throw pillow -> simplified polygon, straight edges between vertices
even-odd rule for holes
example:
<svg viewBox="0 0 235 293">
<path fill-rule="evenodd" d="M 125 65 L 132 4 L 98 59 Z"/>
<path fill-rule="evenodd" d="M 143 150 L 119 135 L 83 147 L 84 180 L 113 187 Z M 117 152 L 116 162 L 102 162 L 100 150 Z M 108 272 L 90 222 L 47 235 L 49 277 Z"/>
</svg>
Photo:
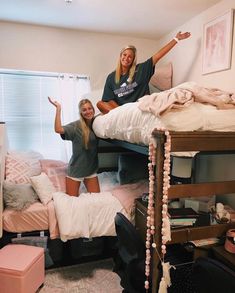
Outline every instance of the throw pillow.
<svg viewBox="0 0 235 293">
<path fill-rule="evenodd" d="M 39 160 L 43 158 L 41 154 L 37 152 L 31 151 L 26 152 L 14 151 L 9 151 L 6 156 L 5 171 L 6 169 L 6 179 L 8 182 L 17 183 L 29 183 L 30 181 L 29 177 L 33 176 L 38 175 L 41 173 L 41 168 Z"/>
<path fill-rule="evenodd" d="M 41 202 L 45 205 L 52 199 L 52 193 L 56 191 L 56 190 L 52 183 L 48 177 L 46 173 L 42 172 L 40 175 L 31 177 L 30 178 L 31 183 L 39 198 Z"/>
<path fill-rule="evenodd" d="M 10 182 L 4 181 L 3 188 L 3 197 L 4 203 L 7 208 L 9 208 L 20 211 L 21 210 L 28 208 L 29 206 L 37 201 L 38 201 L 38 197 L 31 185 L 32 184 L 15 184 Z"/>
<path fill-rule="evenodd" d="M 167 64 L 162 66 L 156 67 L 155 72 L 150 80 L 150 84 L 151 84 L 156 88 L 162 91 L 172 88 L 172 63 L 167 63 Z"/>
<path fill-rule="evenodd" d="M 54 160 L 45 159 L 41 160 L 40 161 L 42 172 L 46 173 L 49 178 L 53 184 L 56 190 L 57 191 L 66 192 L 66 180 L 67 170 L 68 164 L 64 162 L 58 160 Z"/>
</svg>

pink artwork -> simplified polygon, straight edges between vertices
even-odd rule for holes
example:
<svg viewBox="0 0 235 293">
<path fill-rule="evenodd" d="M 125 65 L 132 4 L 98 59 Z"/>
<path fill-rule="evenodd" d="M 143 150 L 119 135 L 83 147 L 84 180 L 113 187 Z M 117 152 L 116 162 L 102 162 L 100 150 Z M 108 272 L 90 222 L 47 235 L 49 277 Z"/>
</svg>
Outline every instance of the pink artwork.
<svg viewBox="0 0 235 293">
<path fill-rule="evenodd" d="M 203 52 L 203 74 L 205 74 L 222 70 L 230 69 L 231 57 L 232 34 L 233 16 L 233 10 L 230 11 L 208 23 L 204 27 Z"/>
</svg>

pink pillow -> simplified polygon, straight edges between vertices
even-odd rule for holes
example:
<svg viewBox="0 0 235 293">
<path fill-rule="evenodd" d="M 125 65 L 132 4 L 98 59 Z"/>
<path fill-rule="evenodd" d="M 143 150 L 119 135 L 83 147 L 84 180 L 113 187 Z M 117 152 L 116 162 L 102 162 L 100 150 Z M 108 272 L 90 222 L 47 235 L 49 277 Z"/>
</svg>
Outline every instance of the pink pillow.
<svg viewBox="0 0 235 293">
<path fill-rule="evenodd" d="M 155 68 L 155 72 L 152 77 L 150 81 L 151 84 L 155 87 L 162 91 L 172 88 L 172 67 L 172 63 L 170 62 L 166 64 Z"/>
<path fill-rule="evenodd" d="M 67 168 L 68 164 L 64 162 L 58 160 L 42 159 L 44 160 L 40 160 L 41 168 L 42 168 L 42 172 L 45 172 L 53 184 L 56 190 L 57 191 L 66 192 L 66 185 L 65 180 L 67 173 Z"/>
</svg>

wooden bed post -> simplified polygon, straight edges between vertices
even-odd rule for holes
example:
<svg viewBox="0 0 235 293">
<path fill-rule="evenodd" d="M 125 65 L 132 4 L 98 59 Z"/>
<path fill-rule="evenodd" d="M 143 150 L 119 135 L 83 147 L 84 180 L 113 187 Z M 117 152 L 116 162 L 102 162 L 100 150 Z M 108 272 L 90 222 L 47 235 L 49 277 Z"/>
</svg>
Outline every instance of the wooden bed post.
<svg viewBox="0 0 235 293">
<path fill-rule="evenodd" d="M 162 207 L 163 185 L 163 176 L 164 154 L 164 145 L 166 141 L 166 137 L 164 131 L 159 131 L 153 130 L 153 136 L 157 145 L 156 150 L 156 156 L 155 163 L 156 161 L 155 178 L 155 193 L 154 197 L 155 211 L 155 233 L 154 237 L 156 245 L 156 249 L 153 249 L 153 253 L 152 278 L 152 293 L 156 293 L 160 282 L 160 263 L 159 254 L 162 258 L 161 249 L 161 243 L 162 211 Z"/>
</svg>

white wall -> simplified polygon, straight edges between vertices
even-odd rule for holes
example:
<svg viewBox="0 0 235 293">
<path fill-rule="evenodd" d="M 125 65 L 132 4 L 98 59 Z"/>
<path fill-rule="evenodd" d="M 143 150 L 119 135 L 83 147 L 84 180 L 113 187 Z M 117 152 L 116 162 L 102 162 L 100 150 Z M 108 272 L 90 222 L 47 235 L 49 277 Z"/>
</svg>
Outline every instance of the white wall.
<svg viewBox="0 0 235 293">
<path fill-rule="evenodd" d="M 235 8 L 235 0 L 224 0 L 189 21 L 159 41 L 155 40 L 141 39 L 109 34 L 94 33 L 68 29 L 64 29 L 5 22 L 0 22 L 0 37 L 1 41 L 0 52 L 0 68 L 21 69 L 28 70 L 77 73 L 90 75 L 91 80 L 92 90 L 102 89 L 107 74 L 115 68 L 119 53 L 121 48 L 127 44 L 134 44 L 138 49 L 138 61 L 142 61 L 150 56 L 163 45 L 167 43 L 179 30 L 184 31 L 190 31 L 193 36 L 189 39 L 181 42 L 166 56 L 162 60 L 159 64 L 172 61 L 174 73 L 173 78 L 173 86 L 186 81 L 195 81 L 202 85 L 222 88 L 228 90 L 234 90 L 235 86 L 232 79 L 235 73 L 235 58 L 232 58 L 232 64 L 231 69 L 206 75 L 202 75 L 202 47 L 203 25 L 230 8 Z M 235 40 L 232 51 L 234 56 L 235 50 Z"/>
<path fill-rule="evenodd" d="M 201 85 L 211 87 L 216 87 L 221 89 L 235 91 L 235 85 L 234 81 L 235 71 L 235 28 L 233 31 L 233 36 L 232 59 L 231 68 L 228 70 L 202 75 L 202 53 L 203 31 L 203 26 L 210 21 L 219 16 L 231 8 L 235 9 L 235 0 L 224 0 L 210 8 L 175 30 L 161 40 L 161 44 L 164 44 L 172 35 L 176 34 L 178 30 L 185 31 L 190 31 L 192 35 L 190 39 L 182 41 L 177 44 L 177 48 L 173 50 L 164 58 L 163 62 L 172 61 L 173 63 L 173 83 L 176 85 L 186 81 L 194 81 Z"/>
<path fill-rule="evenodd" d="M 0 22 L 0 37 L 1 41 L 0 52 L 0 68 L 31 70 L 55 72 L 68 72 L 73 73 L 86 74 L 90 76 L 91 80 L 92 89 L 95 90 L 103 88 L 106 76 L 110 72 L 115 69 L 120 50 L 128 44 L 133 44 L 137 46 L 138 50 L 139 61 L 149 57 L 157 47 L 157 42 L 153 40 L 140 39 L 108 34 L 94 33 L 68 29 L 63 29 L 39 26 L 13 23 L 7 22 Z"/>
</svg>

